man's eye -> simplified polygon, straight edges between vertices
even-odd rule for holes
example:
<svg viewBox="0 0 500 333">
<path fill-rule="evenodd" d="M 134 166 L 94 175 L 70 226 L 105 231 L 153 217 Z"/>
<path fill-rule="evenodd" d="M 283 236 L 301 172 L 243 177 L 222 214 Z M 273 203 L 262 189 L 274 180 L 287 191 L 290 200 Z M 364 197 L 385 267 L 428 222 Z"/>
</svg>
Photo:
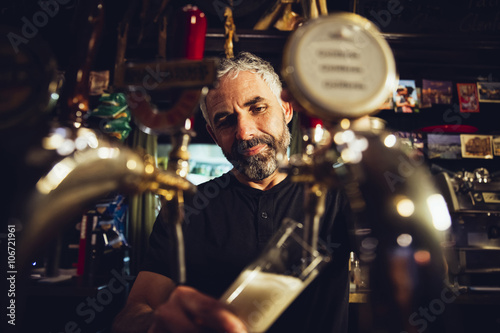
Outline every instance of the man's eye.
<svg viewBox="0 0 500 333">
<path fill-rule="evenodd" d="M 215 127 L 219 129 L 219 128 L 223 128 L 231 126 L 234 121 L 235 116 L 229 115 L 227 116 L 225 116 L 219 119 L 215 122 Z"/>
<path fill-rule="evenodd" d="M 266 111 L 267 107 L 266 105 L 262 105 L 258 106 L 254 106 L 252 109 L 253 112 L 258 113 Z"/>
<path fill-rule="evenodd" d="M 223 119 L 219 120 L 216 124 L 216 128 L 222 128 L 226 126 L 227 122 L 225 119 Z"/>
</svg>

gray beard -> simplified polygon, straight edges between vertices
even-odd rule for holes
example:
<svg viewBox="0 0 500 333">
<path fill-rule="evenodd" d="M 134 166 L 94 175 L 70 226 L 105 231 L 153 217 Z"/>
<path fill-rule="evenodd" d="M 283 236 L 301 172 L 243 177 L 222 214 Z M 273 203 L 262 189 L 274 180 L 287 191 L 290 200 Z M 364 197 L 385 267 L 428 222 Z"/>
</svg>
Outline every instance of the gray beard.
<svg viewBox="0 0 500 333">
<path fill-rule="evenodd" d="M 251 180 L 255 181 L 259 181 L 264 179 L 268 177 L 277 169 L 278 165 L 277 161 L 275 157 L 275 152 L 268 149 L 268 150 L 264 152 L 257 155 L 238 159 L 232 161 L 233 166 L 241 173 Z"/>
<path fill-rule="evenodd" d="M 284 121 L 284 126 L 283 133 L 278 140 L 274 139 L 271 135 L 265 134 L 246 141 L 235 141 L 230 153 L 223 152 L 225 156 L 228 160 L 235 168 L 239 172 L 246 176 L 249 179 L 253 181 L 259 181 L 268 177 L 274 173 L 278 167 L 277 153 L 285 154 L 291 140 L 291 136 L 288 128 Z M 245 156 L 240 152 L 259 144 L 266 144 L 267 146 L 263 151 L 258 154 L 251 156 Z"/>
</svg>

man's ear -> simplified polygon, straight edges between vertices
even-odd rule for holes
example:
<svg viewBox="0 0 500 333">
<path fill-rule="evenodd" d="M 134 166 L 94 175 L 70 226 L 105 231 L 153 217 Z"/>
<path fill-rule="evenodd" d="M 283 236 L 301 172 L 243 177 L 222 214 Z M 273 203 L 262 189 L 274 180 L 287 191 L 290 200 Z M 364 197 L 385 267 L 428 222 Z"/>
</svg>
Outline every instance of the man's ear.
<svg viewBox="0 0 500 333">
<path fill-rule="evenodd" d="M 218 142 L 214 133 L 210 125 L 208 124 L 206 124 L 206 128 L 208 132 L 212 138 L 215 143 L 220 146 L 218 143 Z"/>
<path fill-rule="evenodd" d="M 293 117 L 293 108 L 291 104 L 291 103 L 283 101 L 282 102 L 282 107 L 284 111 L 284 114 L 287 125 L 290 122 Z"/>
</svg>

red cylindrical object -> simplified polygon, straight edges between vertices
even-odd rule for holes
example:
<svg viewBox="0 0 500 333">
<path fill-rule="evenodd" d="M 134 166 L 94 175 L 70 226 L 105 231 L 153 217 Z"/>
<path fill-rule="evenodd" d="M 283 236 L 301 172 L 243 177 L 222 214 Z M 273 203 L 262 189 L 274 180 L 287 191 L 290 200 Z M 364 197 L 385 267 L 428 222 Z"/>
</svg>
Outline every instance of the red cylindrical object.
<svg viewBox="0 0 500 333">
<path fill-rule="evenodd" d="M 312 117 L 308 115 L 307 116 L 304 112 L 300 112 L 302 113 L 299 113 L 299 117 L 301 126 L 304 129 L 312 129 L 316 128 L 317 124 L 323 127 L 323 122 L 321 119 Z"/>
<path fill-rule="evenodd" d="M 174 19 L 175 23 L 174 35 L 172 36 L 173 42 L 173 52 L 174 58 L 180 59 L 199 60 L 203 59 L 205 47 L 205 39 L 207 27 L 206 15 L 196 6 L 185 5 Z"/>
</svg>

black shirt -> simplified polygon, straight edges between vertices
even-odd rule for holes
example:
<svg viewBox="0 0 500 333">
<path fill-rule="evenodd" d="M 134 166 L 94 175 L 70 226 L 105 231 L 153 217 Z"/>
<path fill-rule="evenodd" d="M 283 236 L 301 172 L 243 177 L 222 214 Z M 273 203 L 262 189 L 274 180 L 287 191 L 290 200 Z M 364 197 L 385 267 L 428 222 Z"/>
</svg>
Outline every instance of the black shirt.
<svg viewBox="0 0 500 333">
<path fill-rule="evenodd" d="M 286 217 L 302 223 L 304 219 L 304 190 L 302 185 L 291 181 L 289 177 L 277 185 L 266 191 L 255 189 L 240 183 L 230 172 L 220 177 L 198 186 L 198 192 L 193 196 L 185 197 L 185 216 L 183 227 L 185 241 L 187 285 L 191 286 L 218 299 L 245 267 L 256 258 Z M 333 259 L 280 317 L 268 332 L 347 332 L 348 294 L 348 264 L 349 242 L 347 227 L 348 205 L 345 197 L 340 191 L 330 191 L 327 196 L 325 213 L 322 219 L 320 234 L 321 242 L 332 254 Z M 161 218 L 157 218 L 150 239 L 150 246 L 142 269 L 172 277 L 170 270 L 169 257 L 172 252 L 169 230 L 165 225 Z"/>
</svg>

